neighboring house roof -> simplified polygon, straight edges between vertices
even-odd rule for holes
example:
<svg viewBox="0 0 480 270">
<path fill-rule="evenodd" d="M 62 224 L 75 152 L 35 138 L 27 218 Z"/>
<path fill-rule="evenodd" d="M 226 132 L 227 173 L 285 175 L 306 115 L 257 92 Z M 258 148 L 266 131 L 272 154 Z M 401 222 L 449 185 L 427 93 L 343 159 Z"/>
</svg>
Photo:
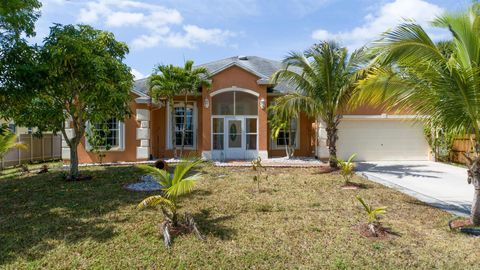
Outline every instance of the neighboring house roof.
<svg viewBox="0 0 480 270">
<path fill-rule="evenodd" d="M 196 66 L 199 67 L 204 67 L 209 71 L 210 75 L 214 75 L 230 67 L 235 66 L 239 67 L 261 78 L 256 82 L 265 85 L 271 85 L 270 78 L 276 71 L 284 67 L 284 63 L 277 61 L 255 56 L 235 56 L 203 64 Z M 279 93 L 279 94 L 291 92 L 295 87 L 290 86 L 285 82 L 280 82 L 269 88 L 270 93 Z M 147 84 L 148 78 L 135 81 L 134 86 L 134 91 L 146 94 L 148 94 L 148 89 Z M 300 73 L 302 71 L 297 68 L 296 72 Z"/>
</svg>

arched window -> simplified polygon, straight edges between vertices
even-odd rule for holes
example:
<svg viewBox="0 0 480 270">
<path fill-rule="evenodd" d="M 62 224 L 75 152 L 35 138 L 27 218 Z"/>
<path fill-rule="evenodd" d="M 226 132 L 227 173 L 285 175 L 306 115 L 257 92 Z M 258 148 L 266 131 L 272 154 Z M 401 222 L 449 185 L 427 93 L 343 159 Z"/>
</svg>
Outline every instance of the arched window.
<svg viewBox="0 0 480 270">
<path fill-rule="evenodd" d="M 242 91 L 237 91 L 233 90 L 231 91 L 224 92 L 214 95 L 212 98 L 212 115 L 258 115 L 258 96 Z"/>
</svg>

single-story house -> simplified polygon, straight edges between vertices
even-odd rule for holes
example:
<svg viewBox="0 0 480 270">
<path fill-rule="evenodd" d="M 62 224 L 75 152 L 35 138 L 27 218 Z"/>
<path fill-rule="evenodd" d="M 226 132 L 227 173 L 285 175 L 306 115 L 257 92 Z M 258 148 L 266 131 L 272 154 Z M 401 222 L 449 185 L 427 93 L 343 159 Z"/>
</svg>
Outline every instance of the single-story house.
<svg viewBox="0 0 480 270">
<path fill-rule="evenodd" d="M 267 116 L 267 108 L 276 97 L 295 90 L 283 83 L 272 84 L 270 78 L 273 73 L 283 67 L 281 62 L 254 56 L 228 58 L 200 65 L 209 69 L 211 76 L 211 87 L 199 89 L 198 95 L 189 97 L 187 104 L 187 128 L 184 151 L 188 154 L 195 154 L 204 158 L 218 160 L 264 158 L 285 156 L 284 146 L 286 133 L 281 131 L 278 139 L 271 139 Z M 343 158 L 357 152 L 357 160 L 426 160 L 430 158 L 430 150 L 424 136 L 422 126 L 414 123 L 412 115 L 390 114 L 375 108 L 364 107 L 344 115 L 339 127 L 338 155 Z M 130 105 L 134 116 L 127 119 L 113 119 L 109 121 L 110 134 L 107 139 L 112 148 L 105 154 L 104 162 L 137 161 L 160 158 L 168 158 L 173 156 L 171 137 L 173 133 L 169 107 L 165 102 L 152 102 L 148 92 L 147 78 L 135 82 L 132 92 L 134 98 Z M 323 158 L 328 158 L 328 150 L 326 144 L 326 133 L 321 124 L 316 128 L 315 120 L 300 114 L 294 122 L 295 131 L 291 136 L 296 149 L 295 155 Z M 84 139 L 79 147 L 79 163 L 89 163 L 98 161 L 96 155 L 90 152 L 88 143 Z M 177 125 L 183 123 L 184 98 L 179 96 L 175 100 L 175 114 Z M 63 142 L 63 159 L 68 161 L 70 153 L 68 146 Z M 177 137 L 176 144 L 180 147 L 181 132 L 179 126 L 175 133 Z"/>
</svg>

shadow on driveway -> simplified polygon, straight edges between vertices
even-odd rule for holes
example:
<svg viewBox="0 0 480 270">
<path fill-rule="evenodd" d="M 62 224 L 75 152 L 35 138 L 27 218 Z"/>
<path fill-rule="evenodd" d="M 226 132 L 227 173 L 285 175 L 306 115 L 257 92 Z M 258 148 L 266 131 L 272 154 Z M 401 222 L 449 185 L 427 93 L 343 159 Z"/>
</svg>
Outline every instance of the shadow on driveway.
<svg viewBox="0 0 480 270">
<path fill-rule="evenodd" d="M 422 164 L 383 164 L 364 162 L 359 162 L 356 167 L 357 171 L 386 174 L 402 178 L 409 176 L 417 177 L 422 178 L 439 178 L 441 177 L 431 174 L 439 174 L 443 173 L 439 170 L 434 170 L 430 169 L 428 165 Z"/>
</svg>

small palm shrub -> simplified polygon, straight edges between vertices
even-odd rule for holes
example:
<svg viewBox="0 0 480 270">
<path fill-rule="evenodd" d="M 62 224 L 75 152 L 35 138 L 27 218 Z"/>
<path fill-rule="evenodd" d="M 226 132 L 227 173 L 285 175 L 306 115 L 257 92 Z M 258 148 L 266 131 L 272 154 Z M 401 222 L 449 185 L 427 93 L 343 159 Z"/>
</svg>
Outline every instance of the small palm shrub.
<svg viewBox="0 0 480 270">
<path fill-rule="evenodd" d="M 261 180 L 263 177 L 263 172 L 266 172 L 267 168 L 263 166 L 261 157 L 257 157 L 257 159 L 256 159 L 251 162 L 252 166 L 252 169 L 255 173 L 254 177 L 253 175 L 253 180 L 257 185 L 257 189 L 260 194 L 260 184 Z M 268 175 L 265 175 L 265 181 L 268 180 Z"/>
<path fill-rule="evenodd" d="M 346 185 L 350 183 L 350 181 L 354 175 L 355 166 L 353 162 L 353 160 L 356 156 L 356 154 L 352 154 L 348 159 L 347 161 L 337 158 L 337 164 L 340 170 L 340 173 L 344 179 Z"/>
<path fill-rule="evenodd" d="M 201 173 L 189 174 L 191 170 L 202 162 L 200 159 L 189 160 L 183 159 L 175 167 L 173 174 L 161 169 L 146 165 L 138 165 L 136 166 L 149 174 L 154 176 L 158 183 L 163 186 L 163 194 L 151 196 L 145 199 L 137 205 L 137 209 L 142 210 L 151 207 L 160 207 L 164 217 L 164 220 L 160 227 L 164 238 L 164 243 L 168 249 L 171 245 L 171 232 L 179 233 L 186 232 L 192 232 L 196 234 L 199 239 L 204 240 L 199 231 L 193 218 L 189 213 L 185 213 L 183 222 L 179 220 L 178 207 L 177 202 L 179 197 L 192 191 L 195 184 L 201 177 Z"/>
<path fill-rule="evenodd" d="M 27 147 L 25 144 L 16 142 L 17 138 L 16 134 L 7 129 L 3 127 L 1 128 L 0 137 L 0 159 L 3 159 L 4 155 L 10 150 L 16 148 L 23 149 L 27 149 Z"/>
<path fill-rule="evenodd" d="M 386 214 L 386 208 L 388 207 L 380 207 L 374 208 L 370 205 L 365 202 L 364 199 L 359 196 L 356 196 L 356 198 L 362 205 L 365 211 L 368 227 L 371 232 L 373 236 L 378 236 L 378 230 L 382 228 L 381 222 L 380 221 L 380 217 Z"/>
</svg>

